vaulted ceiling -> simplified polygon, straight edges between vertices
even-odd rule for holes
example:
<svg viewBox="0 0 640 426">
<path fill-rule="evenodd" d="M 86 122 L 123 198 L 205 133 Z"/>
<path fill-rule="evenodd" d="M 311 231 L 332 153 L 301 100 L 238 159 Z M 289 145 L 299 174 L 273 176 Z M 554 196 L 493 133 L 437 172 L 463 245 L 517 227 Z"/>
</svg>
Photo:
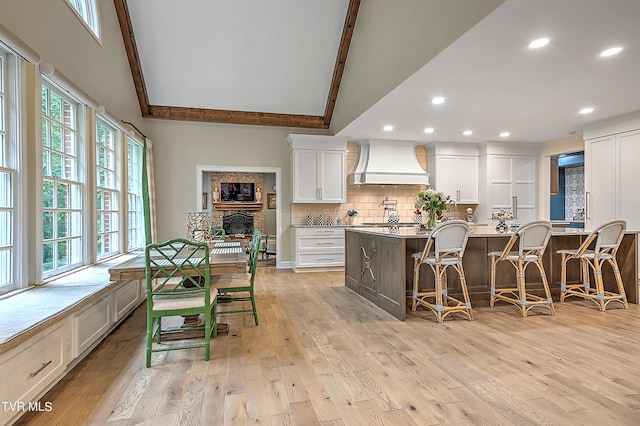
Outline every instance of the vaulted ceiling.
<svg viewBox="0 0 640 426">
<path fill-rule="evenodd" d="M 187 3 L 170 0 L 156 0 L 150 8 L 148 2 L 116 0 L 115 4 L 143 116 L 152 118 L 317 128 L 329 127 L 358 11 L 360 0 L 337 0 L 315 1 L 284 0 L 259 2 L 212 0 L 192 0 Z"/>
<path fill-rule="evenodd" d="M 347 121 L 334 128 L 337 134 L 354 138 L 375 138 L 432 141 L 473 142 L 496 140 L 540 142 L 579 132 L 589 122 L 639 110 L 640 50 L 637 24 L 640 20 L 640 0 L 459 0 L 451 3 L 432 0 L 407 0 L 402 2 L 345 0 L 290 0 L 256 1 L 192 0 L 183 3 L 172 0 L 114 0 L 143 116 L 150 118 L 327 129 L 332 123 L 336 101 L 351 108 Z M 529 50 L 528 42 L 539 37 L 550 38 L 547 47 Z M 598 57 L 603 48 L 622 46 L 622 53 L 608 58 Z M 434 105 L 430 100 L 437 95 L 445 98 L 444 104 Z M 577 113 L 586 106 L 594 109 L 590 114 Z"/>
</svg>

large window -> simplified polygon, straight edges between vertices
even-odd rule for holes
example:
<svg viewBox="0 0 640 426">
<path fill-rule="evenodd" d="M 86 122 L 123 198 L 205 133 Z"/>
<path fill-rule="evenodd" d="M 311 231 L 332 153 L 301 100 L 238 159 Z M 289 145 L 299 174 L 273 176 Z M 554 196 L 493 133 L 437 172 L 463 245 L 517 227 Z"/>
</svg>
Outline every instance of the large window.
<svg viewBox="0 0 640 426">
<path fill-rule="evenodd" d="M 96 124 L 96 193 L 97 227 L 97 258 L 99 259 L 116 254 L 120 251 L 119 237 L 120 221 L 119 209 L 120 187 L 117 173 L 119 161 L 118 146 L 116 139 L 116 129 L 99 118 Z"/>
<path fill-rule="evenodd" d="M 132 250 L 143 247 L 145 242 L 143 211 L 142 200 L 142 165 L 143 145 L 139 142 L 127 136 L 127 201 L 128 221 L 127 238 L 128 250 Z"/>
<path fill-rule="evenodd" d="M 16 287 L 15 261 L 16 251 L 14 235 L 15 231 L 15 193 L 17 172 L 16 168 L 15 147 L 15 135 L 10 132 L 9 119 L 11 105 L 15 105 L 15 97 L 13 103 L 9 99 L 12 95 L 9 90 L 9 61 L 10 55 L 0 48 L 0 294 Z"/>
<path fill-rule="evenodd" d="M 46 277 L 82 265 L 84 241 L 82 216 L 84 204 L 80 171 L 83 165 L 78 139 L 78 104 L 51 85 L 43 84 L 41 89 L 42 131 L 42 226 L 43 233 L 42 260 L 42 276 Z"/>
<path fill-rule="evenodd" d="M 99 17 L 96 1 L 94 0 L 65 0 L 72 8 L 76 14 L 98 40 L 100 38 Z"/>
</svg>

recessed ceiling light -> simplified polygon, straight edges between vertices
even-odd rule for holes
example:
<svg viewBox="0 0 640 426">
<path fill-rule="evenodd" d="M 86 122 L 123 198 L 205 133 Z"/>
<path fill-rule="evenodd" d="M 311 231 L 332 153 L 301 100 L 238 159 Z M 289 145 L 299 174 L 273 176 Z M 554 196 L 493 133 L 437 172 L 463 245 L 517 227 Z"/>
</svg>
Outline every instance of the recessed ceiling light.
<svg viewBox="0 0 640 426">
<path fill-rule="evenodd" d="M 581 114 L 588 114 L 594 111 L 594 108 L 590 107 L 584 107 L 586 108 L 582 108 L 579 112 Z"/>
<path fill-rule="evenodd" d="M 384 131 L 392 131 L 394 127 L 391 125 L 385 125 L 383 128 Z"/>
<path fill-rule="evenodd" d="M 434 129 L 430 127 L 424 129 L 424 133 L 425 133 L 429 134 L 434 132 Z"/>
<path fill-rule="evenodd" d="M 504 131 L 506 132 L 502 132 L 498 135 L 501 137 L 506 137 L 510 136 L 510 132 L 508 132 Z"/>
<path fill-rule="evenodd" d="M 600 53 L 600 56 L 605 57 L 611 56 L 617 54 L 622 51 L 622 47 L 613 47 L 605 50 Z"/>
<path fill-rule="evenodd" d="M 470 130 L 465 130 L 463 133 L 463 135 L 468 136 L 472 134 L 473 132 Z"/>
<path fill-rule="evenodd" d="M 547 38 L 541 38 L 539 39 L 533 40 L 533 41 L 529 43 L 529 48 L 539 48 L 544 46 L 548 44 L 549 43 L 549 39 Z"/>
<path fill-rule="evenodd" d="M 440 104 L 444 103 L 445 99 L 444 97 L 438 96 L 439 97 L 434 97 L 431 102 L 434 104 Z"/>
</svg>

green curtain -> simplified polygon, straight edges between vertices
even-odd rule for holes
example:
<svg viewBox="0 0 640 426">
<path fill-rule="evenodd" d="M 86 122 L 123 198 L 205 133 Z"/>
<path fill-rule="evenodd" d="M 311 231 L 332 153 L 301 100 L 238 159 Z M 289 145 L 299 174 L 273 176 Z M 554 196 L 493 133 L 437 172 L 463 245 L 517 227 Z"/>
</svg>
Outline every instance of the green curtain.
<svg viewBox="0 0 640 426">
<path fill-rule="evenodd" d="M 147 163 L 147 138 L 144 138 L 142 166 L 142 188 L 143 208 L 143 212 L 145 231 L 145 237 L 146 245 L 153 243 L 152 238 L 152 225 L 149 190 L 149 181 Z"/>
</svg>

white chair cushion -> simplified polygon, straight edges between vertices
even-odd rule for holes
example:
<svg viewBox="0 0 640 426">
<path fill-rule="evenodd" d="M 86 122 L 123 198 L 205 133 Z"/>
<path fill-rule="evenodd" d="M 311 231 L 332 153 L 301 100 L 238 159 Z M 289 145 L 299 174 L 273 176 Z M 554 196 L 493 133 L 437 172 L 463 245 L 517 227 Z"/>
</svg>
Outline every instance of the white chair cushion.
<svg viewBox="0 0 640 426">
<path fill-rule="evenodd" d="M 251 275 L 247 273 L 248 274 L 237 274 L 231 275 L 221 276 L 219 280 L 214 283 L 217 288 L 222 288 L 245 287 L 250 286 Z"/>
<path fill-rule="evenodd" d="M 520 257 L 518 252 L 511 252 L 503 259 L 513 261 L 518 261 Z M 538 260 L 539 256 L 531 254 L 523 257 L 524 262 L 534 262 Z"/>
<path fill-rule="evenodd" d="M 202 307 L 205 305 L 205 298 L 203 293 L 190 295 L 173 295 L 169 294 L 165 295 L 157 295 L 153 296 L 153 304 L 152 311 L 162 311 L 169 310 L 186 309 Z M 210 300 L 212 301 L 217 295 L 217 288 L 210 288 Z"/>
<path fill-rule="evenodd" d="M 442 265 L 452 265 L 460 263 L 458 259 L 454 257 L 449 257 L 442 259 L 439 263 Z M 430 256 L 426 259 L 425 259 L 423 263 L 434 265 L 436 264 L 436 258 L 432 256 Z"/>
</svg>

